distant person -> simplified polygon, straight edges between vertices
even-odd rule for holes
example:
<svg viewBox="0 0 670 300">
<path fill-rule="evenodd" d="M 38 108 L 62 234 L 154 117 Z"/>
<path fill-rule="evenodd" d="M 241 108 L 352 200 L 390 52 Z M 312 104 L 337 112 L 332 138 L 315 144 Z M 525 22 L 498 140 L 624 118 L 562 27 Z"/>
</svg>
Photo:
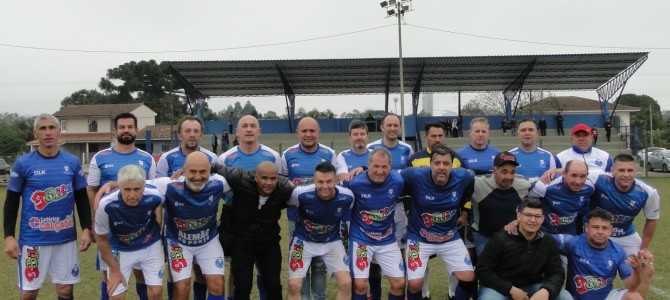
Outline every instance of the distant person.
<svg viewBox="0 0 670 300">
<path fill-rule="evenodd" d="M 593 137 L 593 145 L 595 146 L 597 144 L 598 136 L 598 131 L 596 125 L 593 125 L 593 127 L 591 129 Z"/>
<path fill-rule="evenodd" d="M 510 122 L 511 132 L 512 130 L 512 135 L 516 135 L 517 123 L 516 119 L 514 118 L 512 118 Z"/>
<path fill-rule="evenodd" d="M 455 118 L 453 119 L 452 120 L 452 125 L 451 134 L 454 138 L 458 137 L 458 135 L 459 127 L 457 123 L 458 122 L 456 118 Z"/>
<path fill-rule="evenodd" d="M 232 133 L 233 131 L 234 114 L 232 111 L 231 111 L 228 117 L 228 124 L 229 128 L 228 131 Z"/>
<path fill-rule="evenodd" d="M 233 146 L 237 146 L 239 145 L 239 141 L 237 136 L 235 136 L 235 139 L 233 141 Z"/>
<path fill-rule="evenodd" d="M 224 153 L 228 150 L 229 144 L 229 135 L 227 131 L 227 130 L 224 129 L 221 135 L 221 147 L 222 153 Z"/>
<path fill-rule="evenodd" d="M 372 115 L 371 113 L 366 117 L 365 122 L 367 126 L 368 132 L 372 132 L 376 131 L 377 124 L 375 119 Z"/>
<path fill-rule="evenodd" d="M 557 132 L 557 135 L 562 136 L 564 136 L 563 119 L 563 115 L 562 117 L 561 112 L 558 112 L 556 116 L 555 115 L 555 120 Z"/>
<path fill-rule="evenodd" d="M 212 152 L 215 154 L 217 154 L 218 146 L 218 138 L 216 134 L 214 133 L 213 132 L 211 139 L 212 148 Z"/>
<path fill-rule="evenodd" d="M 543 116 L 540 121 L 538 123 L 538 128 L 540 131 L 540 135 L 542 136 L 546 136 L 547 124 L 547 122 L 545 118 Z"/>
<path fill-rule="evenodd" d="M 611 122 L 609 120 L 605 122 L 605 130 L 606 134 L 607 142 L 610 142 L 611 131 L 613 126 Z"/>
<path fill-rule="evenodd" d="M 463 137 L 463 121 L 464 123 L 463 117 L 460 113 L 457 119 L 458 135 L 458 137 Z"/>
</svg>

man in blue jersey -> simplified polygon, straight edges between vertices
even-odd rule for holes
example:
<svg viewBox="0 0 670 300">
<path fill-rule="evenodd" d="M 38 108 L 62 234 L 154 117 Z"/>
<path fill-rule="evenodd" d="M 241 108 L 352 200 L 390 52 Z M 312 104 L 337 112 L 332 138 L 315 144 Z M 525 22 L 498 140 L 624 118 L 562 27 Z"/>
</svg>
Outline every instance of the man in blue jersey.
<svg viewBox="0 0 670 300">
<path fill-rule="evenodd" d="M 248 172 L 253 169 L 261 162 L 268 161 L 274 164 L 279 168 L 281 165 L 281 160 L 279 154 L 272 149 L 260 143 L 259 140 L 262 130 L 258 121 L 253 115 L 245 115 L 239 119 L 236 129 L 236 136 L 239 137 L 239 145 L 235 146 L 221 155 L 219 159 L 224 165 L 233 168 L 241 168 Z M 232 237 L 232 233 L 226 231 L 226 222 L 230 219 L 226 217 L 231 211 L 233 195 L 229 193 L 224 196 L 226 200 L 222 209 L 221 216 L 221 240 L 224 247 L 224 252 L 231 253 L 225 248 L 230 245 L 230 241 Z M 261 274 L 257 271 L 257 284 L 261 298 L 265 297 L 262 283 Z M 228 276 L 228 281 L 227 292 L 230 296 L 234 294 L 233 276 Z"/>
<path fill-rule="evenodd" d="M 408 236 L 405 260 L 408 283 L 408 299 L 422 300 L 422 287 L 428 265 L 428 260 L 431 255 L 440 255 L 449 273 L 455 276 L 458 281 L 458 285 L 455 289 L 455 299 L 469 299 L 472 295 L 476 295 L 476 286 L 474 269 L 468 251 L 459 235 L 458 228 L 467 225 L 467 213 L 461 213 L 461 209 L 472 195 L 474 184 L 474 172 L 463 168 L 452 169 L 452 151 L 445 146 L 438 144 L 432 148 L 430 159 L 430 168 L 409 168 L 400 172 L 405 182 L 405 189 L 411 197 L 409 215 Z"/>
<path fill-rule="evenodd" d="M 161 156 L 157 164 L 156 171 L 156 177 L 170 177 L 176 171 L 182 168 L 183 165 L 186 158 L 190 153 L 198 151 L 205 153 L 209 158 L 210 163 L 213 163 L 217 158 L 216 154 L 198 145 L 203 135 L 204 128 L 204 124 L 201 119 L 193 116 L 186 116 L 178 124 L 178 133 L 180 141 L 180 146 L 166 152 Z"/>
<path fill-rule="evenodd" d="M 595 191 L 591 199 L 590 208 L 602 208 L 613 214 L 613 231 L 611 239 L 621 245 L 629 255 L 637 253 L 639 249 L 647 250 L 655 233 L 660 209 L 660 199 L 657 191 L 651 186 L 635 177 L 637 172 L 634 158 L 628 154 L 619 154 L 614 159 L 611 174 L 593 172 L 589 174 L 589 180 L 594 183 Z M 632 221 L 642 210 L 644 213 L 645 221 L 641 239 Z"/>
<path fill-rule="evenodd" d="M 401 125 L 399 116 L 390 112 L 381 119 L 381 129 L 383 133 L 383 138 L 367 145 L 368 149 L 374 149 L 380 147 L 385 148 L 391 155 L 391 167 L 393 171 L 398 171 L 410 166 L 410 162 L 409 158 L 414 154 L 412 147 L 403 141 L 399 140 Z M 403 200 L 396 204 L 395 216 L 394 214 L 396 239 L 399 244 L 400 250 L 405 249 L 407 228 L 407 217 Z M 374 264 L 370 272 L 369 278 L 371 295 L 373 300 L 381 299 L 381 274 L 378 265 Z"/>
<path fill-rule="evenodd" d="M 131 272 L 135 267 L 139 267 L 145 278 L 148 299 L 157 300 L 162 298 L 162 288 L 164 259 L 161 241 L 161 226 L 157 220 L 155 211 L 164 201 L 164 196 L 151 186 L 145 187 L 146 175 L 144 169 L 137 165 L 129 164 L 119 170 L 118 175 L 118 181 L 119 189 L 103 198 L 96 211 L 95 224 L 96 239 L 101 257 L 106 262 L 109 272 L 107 288 L 104 292 L 114 299 L 124 299 Z"/>
<path fill-rule="evenodd" d="M 390 282 L 389 299 L 394 300 L 404 299 L 405 276 L 403 259 L 396 240 L 394 218 L 396 203 L 405 186 L 401 175 L 391 170 L 391 155 L 385 147 L 379 147 L 374 149 L 370 155 L 368 163 L 368 170 L 348 181 L 343 182 L 353 193 L 355 198 L 353 207 L 350 234 L 350 267 L 352 271 L 354 292 L 352 299 L 357 300 L 367 299 L 368 280 L 370 265 L 373 261 L 378 263 Z"/>
<path fill-rule="evenodd" d="M 18 285 L 22 299 L 36 299 L 48 273 L 55 286 L 59 299 L 73 299 L 73 284 L 78 283 L 80 279 L 80 271 L 77 250 L 86 251 L 90 245 L 91 216 L 86 191 L 86 181 L 78 159 L 74 156 L 59 149 L 58 140 L 61 130 L 58 119 L 48 114 L 41 114 L 34 121 L 33 134 L 39 143 L 36 150 L 20 157 L 14 162 L 8 184 L 3 217 L 5 241 L 5 252 L 10 258 L 18 260 Z M 75 203 L 82 231 L 80 245 L 77 249 L 74 209 Z M 15 232 L 19 206 L 21 206 L 21 217 L 18 243 L 15 237 Z"/>
<path fill-rule="evenodd" d="M 526 197 L 531 186 L 530 182 L 522 177 L 516 175 L 516 170 L 518 163 L 514 155 L 506 151 L 496 154 L 493 163 L 493 174 L 475 177 L 475 191 L 471 199 L 473 218 L 472 228 L 475 230 L 473 234 L 477 256 L 483 251 L 486 244 L 492 236 L 510 222 L 516 219 L 517 215 L 517 208 Z"/>
<path fill-rule="evenodd" d="M 593 137 L 591 129 L 587 124 L 577 124 L 572 130 L 571 140 L 572 144 L 572 147 L 563 151 L 556 155 L 556 167 L 561 168 L 569 161 L 575 159 L 579 159 L 586 162 L 590 170 L 601 170 L 607 172 L 611 171 L 612 164 L 612 160 L 609 154 L 602 150 L 592 146 L 593 142 Z"/>
<path fill-rule="evenodd" d="M 311 263 L 313 257 L 321 257 L 325 263 L 328 270 L 334 276 L 338 286 L 336 299 L 341 300 L 351 299 L 351 278 L 346 261 L 348 258 L 341 240 L 339 229 L 344 217 L 350 214 L 353 201 L 353 195 L 351 191 L 343 187 L 337 186 L 336 169 L 330 162 L 322 162 L 315 169 L 313 184 L 297 187 L 293 192 L 289 201 L 289 205 L 298 207 L 299 212 L 298 219 L 289 249 L 289 284 L 288 299 L 301 299 L 301 290 L 304 277 Z"/>
<path fill-rule="evenodd" d="M 488 145 L 489 135 L 489 123 L 487 119 L 483 117 L 476 117 L 471 120 L 470 125 L 470 144 L 465 146 L 456 152 L 461 158 L 463 168 L 464 167 L 473 170 L 477 174 L 488 174 L 492 172 L 493 160 L 496 155 L 500 152 L 496 147 Z"/>
<path fill-rule="evenodd" d="M 538 131 L 534 122 L 530 119 L 523 119 L 518 125 L 517 136 L 521 145 L 509 151 L 516 156 L 519 166 L 517 169 L 517 174 L 523 175 L 527 178 L 539 178 L 548 170 L 557 168 L 554 157 L 551 153 L 537 146 Z"/>
<path fill-rule="evenodd" d="M 574 299 L 582 300 L 593 299 L 615 300 L 622 299 L 642 299 L 646 298 L 654 271 L 653 256 L 648 250 L 641 250 L 637 253 L 629 256 L 617 243 L 609 240 L 612 234 L 612 214 L 598 207 L 587 214 L 584 233 L 578 236 L 566 235 L 555 235 L 560 251 L 568 257 L 567 280 L 567 289 L 572 295 Z M 618 273 L 625 287 L 621 289 L 613 289 L 613 283 Z"/>
<path fill-rule="evenodd" d="M 138 165 L 143 168 L 148 179 L 154 179 L 156 171 L 156 165 L 152 155 L 140 149 L 136 148 L 135 143 L 138 129 L 136 116 L 131 113 L 122 113 L 114 117 L 113 123 L 114 127 L 113 132 L 116 138 L 116 143 L 113 147 L 102 150 L 95 154 L 91 160 L 89 166 L 89 174 L 87 178 L 88 185 L 87 190 L 89 201 L 92 209 L 95 196 L 101 186 L 109 182 L 117 180 L 117 175 L 120 169 L 125 166 L 131 164 Z M 102 280 L 100 285 L 101 299 L 108 299 L 107 286 L 107 267 L 104 261 L 98 255 L 97 260 L 97 269 L 102 271 Z M 143 300 L 147 299 L 147 288 L 144 282 L 142 270 L 135 270 L 134 272 L 136 279 L 136 290 L 139 298 Z"/>
<path fill-rule="evenodd" d="M 320 131 L 319 123 L 313 117 L 304 117 L 300 119 L 297 128 L 297 135 L 299 143 L 285 150 L 282 156 L 282 166 L 280 169 L 280 173 L 286 176 L 297 186 L 311 183 L 315 167 L 322 162 L 328 161 L 337 166 L 336 156 L 334 150 L 318 142 Z M 314 299 L 325 299 L 326 281 L 326 267 L 323 261 L 319 258 L 312 259 L 311 272 L 306 275 L 303 290 L 303 298 L 310 299 L 310 290 Z M 295 222 L 297 218 L 297 208 L 290 206 L 287 210 L 289 225 L 289 233 L 292 235 L 295 228 Z M 346 173 L 346 169 L 340 168 L 337 173 Z"/>
<path fill-rule="evenodd" d="M 340 152 L 337 156 L 337 161 L 338 169 L 345 165 L 348 172 L 360 167 L 367 166 L 370 151 L 366 146 L 368 139 L 368 129 L 367 124 L 359 120 L 352 120 L 349 125 L 348 132 L 348 137 L 351 145 L 350 149 Z M 337 179 L 343 179 L 342 177 Z"/>
</svg>

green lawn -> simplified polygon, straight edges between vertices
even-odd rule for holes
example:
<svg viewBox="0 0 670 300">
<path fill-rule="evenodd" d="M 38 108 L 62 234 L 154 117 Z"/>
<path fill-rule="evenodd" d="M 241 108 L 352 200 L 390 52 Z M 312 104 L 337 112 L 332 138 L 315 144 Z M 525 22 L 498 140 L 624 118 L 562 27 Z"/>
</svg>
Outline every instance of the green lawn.
<svg viewBox="0 0 670 300">
<path fill-rule="evenodd" d="M 670 213 L 670 206 L 661 203 L 661 216 L 656 234 L 651 246 L 651 250 L 655 256 L 655 262 L 656 272 L 654 277 L 652 290 L 649 295 L 648 299 L 670 299 L 670 282 L 669 278 L 670 250 L 666 243 L 670 238 L 670 232 L 663 229 L 669 226 L 665 219 Z M 99 299 L 99 291 L 100 273 L 95 271 L 95 245 L 88 251 L 81 254 L 81 283 L 75 286 L 75 296 L 79 299 Z M 18 291 L 16 287 L 16 262 L 5 256 L 0 260 L 0 270 L 4 270 L 0 276 L 0 289 L 3 299 L 18 299 Z M 431 294 L 434 299 L 445 299 L 448 282 L 445 270 L 440 260 L 431 260 Z M 665 195 L 670 195 L 670 179 L 665 178 L 649 178 L 647 181 L 658 189 L 662 202 Z M 54 290 L 48 280 L 42 289 L 40 298 L 49 299 L 56 299 Z M 287 254 L 288 242 L 286 220 L 282 219 L 280 223 L 283 229 L 282 233 L 283 237 L 282 244 L 285 258 Z M 6 187 L 0 185 L 0 205 L 4 206 Z M 334 282 L 330 282 L 328 289 L 329 299 L 334 299 Z M 138 299 L 134 293 L 134 284 L 131 283 L 131 293 L 128 293 L 128 299 Z M 282 281 L 286 292 L 287 272 L 282 274 Z M 640 231 L 642 227 L 641 218 L 637 218 L 636 223 Z M 258 299 L 255 289 L 252 298 Z M 388 286 L 384 284 L 385 294 Z M 4 250 L 4 241 L 2 247 Z"/>
</svg>

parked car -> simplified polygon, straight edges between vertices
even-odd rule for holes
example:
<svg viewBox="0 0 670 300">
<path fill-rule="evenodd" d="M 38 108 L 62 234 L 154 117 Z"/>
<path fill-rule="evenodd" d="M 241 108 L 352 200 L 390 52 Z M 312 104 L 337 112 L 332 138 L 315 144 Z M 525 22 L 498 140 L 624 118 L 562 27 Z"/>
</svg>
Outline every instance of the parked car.
<svg viewBox="0 0 670 300">
<path fill-rule="evenodd" d="M 0 159 L 0 182 L 4 182 L 8 181 L 10 172 L 10 168 L 6 161 L 4 159 Z"/>
<path fill-rule="evenodd" d="M 648 155 L 647 170 L 652 171 L 658 168 L 664 172 L 668 172 L 670 169 L 670 150 L 657 150 Z"/>
<path fill-rule="evenodd" d="M 647 155 L 649 155 L 653 152 L 659 150 L 666 150 L 665 148 L 659 147 L 647 147 L 649 148 L 639 150 L 636 155 L 637 160 L 638 162 L 646 160 L 645 159 L 645 150 L 647 153 Z M 640 164 L 640 166 L 645 166 L 642 164 Z"/>
</svg>

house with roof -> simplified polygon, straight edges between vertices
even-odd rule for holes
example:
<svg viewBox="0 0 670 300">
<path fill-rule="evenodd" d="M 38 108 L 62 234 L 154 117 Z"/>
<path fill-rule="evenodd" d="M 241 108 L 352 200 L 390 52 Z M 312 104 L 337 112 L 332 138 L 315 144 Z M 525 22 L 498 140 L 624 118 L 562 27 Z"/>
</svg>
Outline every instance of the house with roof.
<svg viewBox="0 0 670 300">
<path fill-rule="evenodd" d="M 146 129 L 155 127 L 155 121 L 156 113 L 143 103 L 131 103 L 129 104 L 72 105 L 65 106 L 53 114 L 59 120 L 62 132 L 59 141 L 60 147 L 65 150 L 80 158 L 83 164 L 88 163 L 94 154 L 100 150 L 111 147 L 116 142 L 113 132 L 114 127 L 113 120 L 120 113 L 129 112 L 134 114 L 137 118 L 137 126 L 139 130 L 136 141 L 137 147 L 146 151 Z M 27 143 L 32 150 L 37 146 L 38 142 L 34 140 Z M 170 133 L 165 134 L 169 142 Z"/>
<path fill-rule="evenodd" d="M 570 128 L 579 123 L 583 123 L 591 125 L 597 125 L 597 127 L 604 127 L 604 119 L 596 115 L 602 114 L 602 103 L 598 100 L 574 96 L 552 96 L 536 101 L 534 101 L 519 108 L 524 114 L 531 111 L 536 115 L 543 115 L 551 117 L 547 119 L 549 128 L 555 127 L 553 116 L 560 112 L 564 116 L 564 128 Z M 631 113 L 640 111 L 639 108 L 626 105 L 618 104 L 615 111 L 615 115 L 612 119 L 615 128 L 630 126 L 630 117 Z M 608 104 L 608 116 L 614 109 L 614 104 Z M 595 115 L 596 119 L 593 119 Z"/>
</svg>

